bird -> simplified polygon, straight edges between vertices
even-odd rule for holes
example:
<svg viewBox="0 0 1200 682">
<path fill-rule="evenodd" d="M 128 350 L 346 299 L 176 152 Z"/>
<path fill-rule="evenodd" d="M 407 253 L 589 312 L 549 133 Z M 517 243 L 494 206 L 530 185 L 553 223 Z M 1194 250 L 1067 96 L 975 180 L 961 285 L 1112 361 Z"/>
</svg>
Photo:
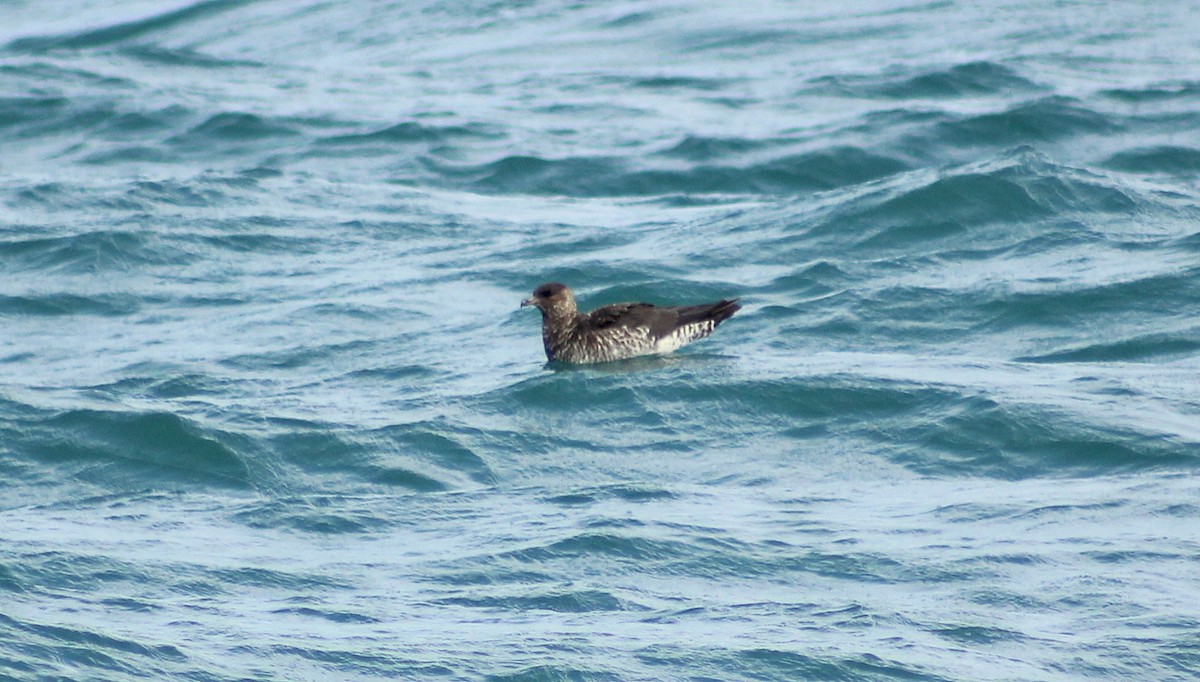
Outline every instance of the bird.
<svg viewBox="0 0 1200 682">
<path fill-rule="evenodd" d="M 647 303 L 615 303 L 583 314 L 578 310 L 572 289 L 562 283 L 548 282 L 538 286 L 531 297 L 522 301 L 520 307 L 534 306 L 541 312 L 543 344 L 547 360 L 578 364 L 600 363 L 646 355 L 669 353 L 688 343 L 708 336 L 721 323 L 740 309 L 739 298 L 725 299 L 712 303 L 688 306 L 662 307 Z"/>
</svg>

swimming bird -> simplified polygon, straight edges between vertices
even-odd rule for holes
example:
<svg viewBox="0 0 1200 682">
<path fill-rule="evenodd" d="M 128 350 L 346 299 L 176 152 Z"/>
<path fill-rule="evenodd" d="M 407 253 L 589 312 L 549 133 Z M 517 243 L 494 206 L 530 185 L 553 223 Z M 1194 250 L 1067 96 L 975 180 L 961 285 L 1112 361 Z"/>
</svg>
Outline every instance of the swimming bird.
<svg viewBox="0 0 1200 682">
<path fill-rule="evenodd" d="M 578 310 L 572 290 L 564 284 L 553 282 L 539 285 L 531 297 L 521 302 L 521 307 L 534 306 L 541 311 L 543 345 L 548 360 L 572 363 L 598 363 L 646 355 L 668 353 L 686 344 L 709 335 L 721 323 L 740 309 L 739 299 L 725 299 L 717 302 L 690 306 L 660 307 L 646 303 L 620 303 L 604 306 L 587 313 Z"/>
</svg>

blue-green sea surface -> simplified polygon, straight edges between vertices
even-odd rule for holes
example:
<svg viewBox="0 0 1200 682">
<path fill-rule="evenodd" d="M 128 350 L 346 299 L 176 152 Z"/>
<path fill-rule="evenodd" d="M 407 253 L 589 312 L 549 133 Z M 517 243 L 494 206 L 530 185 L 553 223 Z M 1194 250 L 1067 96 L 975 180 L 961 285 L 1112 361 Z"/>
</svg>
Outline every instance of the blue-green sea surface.
<svg viewBox="0 0 1200 682">
<path fill-rule="evenodd" d="M 920 680 L 1193 680 L 1200 675 L 1200 19 L 1196 2 L 759 2 L 408 2 L 0 1 L 0 678 L 16 680 Z M 578 369 L 545 364 L 537 314 L 517 304 L 544 280 L 570 283 L 585 308 L 629 299 L 680 305 L 739 295 L 745 308 L 710 337 L 669 356 Z"/>
</svg>

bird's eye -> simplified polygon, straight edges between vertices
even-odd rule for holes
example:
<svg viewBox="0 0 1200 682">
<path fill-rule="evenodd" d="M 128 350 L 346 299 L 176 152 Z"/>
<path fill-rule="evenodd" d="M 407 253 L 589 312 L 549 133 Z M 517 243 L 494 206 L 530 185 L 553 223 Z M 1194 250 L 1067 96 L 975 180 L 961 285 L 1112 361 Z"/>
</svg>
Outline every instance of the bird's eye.
<svg viewBox="0 0 1200 682">
<path fill-rule="evenodd" d="M 549 298 L 551 295 L 551 290 L 547 287 L 538 289 L 535 293 L 535 296 L 542 298 Z"/>
</svg>

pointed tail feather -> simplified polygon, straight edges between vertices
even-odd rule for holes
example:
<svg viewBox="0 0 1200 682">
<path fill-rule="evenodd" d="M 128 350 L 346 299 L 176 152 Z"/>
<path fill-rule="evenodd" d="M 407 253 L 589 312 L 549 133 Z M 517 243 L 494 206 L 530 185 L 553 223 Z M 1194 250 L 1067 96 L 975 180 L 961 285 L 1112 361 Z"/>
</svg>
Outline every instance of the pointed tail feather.
<svg viewBox="0 0 1200 682">
<path fill-rule="evenodd" d="M 738 299 L 728 299 L 713 303 L 678 308 L 678 326 L 712 320 L 714 327 L 727 319 L 742 308 Z"/>
</svg>

